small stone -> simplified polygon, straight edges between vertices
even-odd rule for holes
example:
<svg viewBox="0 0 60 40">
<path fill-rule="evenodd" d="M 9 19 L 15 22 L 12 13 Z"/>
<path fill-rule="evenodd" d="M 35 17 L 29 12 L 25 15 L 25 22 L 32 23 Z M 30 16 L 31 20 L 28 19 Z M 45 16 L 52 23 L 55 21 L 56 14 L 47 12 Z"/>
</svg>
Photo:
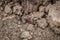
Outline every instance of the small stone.
<svg viewBox="0 0 60 40">
<path fill-rule="evenodd" d="M 45 6 L 40 6 L 39 9 L 40 12 L 44 12 L 45 10 Z"/>
<path fill-rule="evenodd" d="M 51 0 L 43 0 L 43 5 L 48 5 L 49 4 Z"/>
<path fill-rule="evenodd" d="M 21 19 L 22 23 L 26 23 L 27 18 L 28 20 L 28 15 L 24 15 L 24 17 L 23 15 Z"/>
<path fill-rule="evenodd" d="M 5 11 L 7 13 L 11 13 L 12 12 L 11 8 L 7 5 L 6 4 L 4 12 Z"/>
<path fill-rule="evenodd" d="M 13 12 L 18 15 L 20 15 L 18 14 L 22 15 L 22 11 L 21 13 L 22 8 L 17 2 L 13 8 Z"/>
<path fill-rule="evenodd" d="M 28 38 L 28 39 L 32 38 L 32 37 L 28 31 L 23 31 L 25 32 L 22 32 L 20 37 L 23 38 Z"/>
<path fill-rule="evenodd" d="M 46 11 L 47 13 L 52 6 L 50 3 L 45 9 L 45 13 Z"/>
<path fill-rule="evenodd" d="M 39 27 L 45 29 L 47 25 L 46 19 L 42 18 L 41 20 L 37 20 L 37 23 Z"/>
<path fill-rule="evenodd" d="M 27 28 L 27 30 L 32 31 L 34 30 L 34 28 L 32 24 L 29 24 Z"/>
<path fill-rule="evenodd" d="M 39 19 L 37 18 L 41 18 L 44 14 L 44 12 L 34 12 L 33 15 L 33 17 Z"/>
<path fill-rule="evenodd" d="M 22 18 L 22 23 L 26 23 L 26 19 L 24 18 Z"/>
</svg>

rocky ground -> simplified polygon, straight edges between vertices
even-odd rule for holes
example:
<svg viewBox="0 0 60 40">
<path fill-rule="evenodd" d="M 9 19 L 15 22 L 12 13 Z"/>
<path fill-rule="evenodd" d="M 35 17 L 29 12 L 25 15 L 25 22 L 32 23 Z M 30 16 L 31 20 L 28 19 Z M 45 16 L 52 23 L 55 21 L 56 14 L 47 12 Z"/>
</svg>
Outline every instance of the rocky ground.
<svg viewBox="0 0 60 40">
<path fill-rule="evenodd" d="M 0 0 L 0 40 L 60 40 L 60 0 Z"/>
</svg>

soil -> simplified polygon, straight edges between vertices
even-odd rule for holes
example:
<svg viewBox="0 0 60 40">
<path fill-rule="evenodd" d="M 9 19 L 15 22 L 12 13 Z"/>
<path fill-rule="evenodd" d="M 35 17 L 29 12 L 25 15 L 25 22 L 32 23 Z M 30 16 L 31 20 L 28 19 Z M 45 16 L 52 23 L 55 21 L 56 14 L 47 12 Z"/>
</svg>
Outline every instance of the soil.
<svg viewBox="0 0 60 40">
<path fill-rule="evenodd" d="M 60 40 L 60 0 L 0 0 L 0 40 Z"/>
</svg>

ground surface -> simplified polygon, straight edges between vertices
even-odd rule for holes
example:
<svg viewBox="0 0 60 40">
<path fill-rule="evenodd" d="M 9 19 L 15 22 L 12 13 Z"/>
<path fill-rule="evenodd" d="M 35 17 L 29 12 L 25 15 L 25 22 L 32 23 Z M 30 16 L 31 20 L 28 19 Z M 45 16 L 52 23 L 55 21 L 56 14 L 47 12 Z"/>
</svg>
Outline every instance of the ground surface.
<svg viewBox="0 0 60 40">
<path fill-rule="evenodd" d="M 60 40 L 60 0 L 0 0 L 0 40 Z"/>
</svg>

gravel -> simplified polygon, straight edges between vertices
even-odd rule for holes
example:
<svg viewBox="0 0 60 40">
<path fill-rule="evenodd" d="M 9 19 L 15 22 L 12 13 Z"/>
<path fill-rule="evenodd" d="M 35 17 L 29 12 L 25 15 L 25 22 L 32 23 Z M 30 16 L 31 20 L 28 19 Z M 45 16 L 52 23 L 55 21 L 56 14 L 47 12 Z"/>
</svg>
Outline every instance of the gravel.
<svg viewBox="0 0 60 40">
<path fill-rule="evenodd" d="M 0 40 L 60 40 L 60 0 L 0 0 Z"/>
</svg>

